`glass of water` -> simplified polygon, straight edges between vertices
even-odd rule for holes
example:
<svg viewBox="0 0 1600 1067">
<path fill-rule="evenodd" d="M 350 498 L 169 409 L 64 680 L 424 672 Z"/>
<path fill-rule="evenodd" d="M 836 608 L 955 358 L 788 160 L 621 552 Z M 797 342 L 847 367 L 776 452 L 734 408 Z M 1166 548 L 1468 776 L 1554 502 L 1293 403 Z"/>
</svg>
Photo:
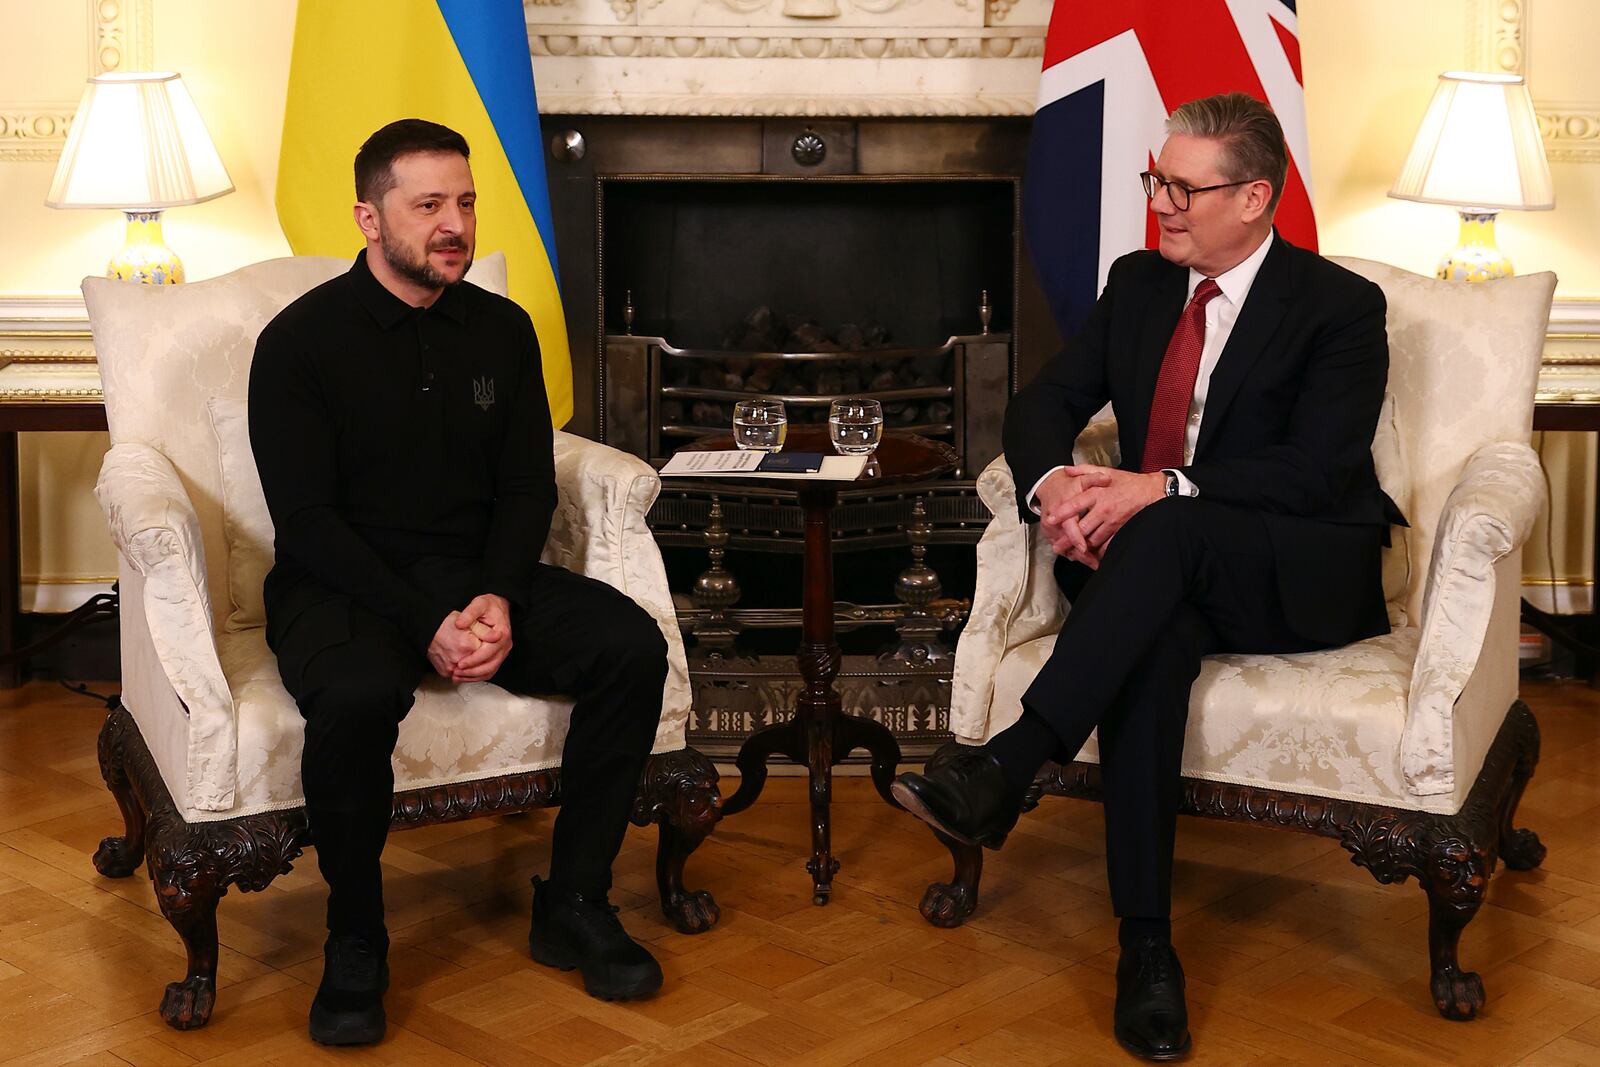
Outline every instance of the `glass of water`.
<svg viewBox="0 0 1600 1067">
<path fill-rule="evenodd" d="M 733 420 L 733 432 L 735 444 L 739 449 L 775 453 L 781 451 L 785 441 L 788 421 L 783 401 L 768 399 L 739 400 L 735 405 Z"/>
<path fill-rule="evenodd" d="M 873 452 L 881 440 L 883 431 L 883 417 L 881 403 L 872 399 L 839 399 L 831 403 L 829 413 L 829 427 L 830 439 L 837 452 L 846 455 L 867 455 Z"/>
</svg>

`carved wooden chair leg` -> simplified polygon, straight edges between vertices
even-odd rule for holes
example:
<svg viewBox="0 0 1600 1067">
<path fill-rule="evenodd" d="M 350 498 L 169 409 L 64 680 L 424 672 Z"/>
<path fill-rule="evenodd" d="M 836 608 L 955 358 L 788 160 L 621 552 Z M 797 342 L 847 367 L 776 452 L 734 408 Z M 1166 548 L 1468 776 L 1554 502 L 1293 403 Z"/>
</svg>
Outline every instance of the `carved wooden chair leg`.
<svg viewBox="0 0 1600 1067">
<path fill-rule="evenodd" d="M 98 754 L 101 773 L 121 812 L 124 824 L 124 835 L 103 838 L 93 857 L 93 865 L 102 876 L 118 878 L 130 876 L 145 859 L 145 814 L 132 788 L 125 762 L 125 746 L 127 731 L 134 728 L 126 711 L 118 707 L 109 714 L 99 734 Z"/>
<path fill-rule="evenodd" d="M 1502 811 L 1499 827 L 1499 855 L 1509 869 L 1521 871 L 1530 870 L 1540 866 L 1547 850 L 1533 830 L 1514 826 L 1515 815 L 1524 791 L 1538 762 L 1540 751 L 1540 737 L 1536 721 L 1526 706 L 1520 704 L 1509 713 L 1518 731 L 1520 743 L 1510 786 Z"/>
<path fill-rule="evenodd" d="M 1449 837 L 1434 842 L 1423 862 L 1424 873 L 1418 876 L 1429 899 L 1429 948 L 1431 969 L 1430 984 L 1434 1002 L 1441 1015 L 1448 1019 L 1464 1021 L 1474 1018 L 1485 1002 L 1484 986 L 1478 973 L 1460 969 L 1457 952 L 1460 935 L 1481 905 L 1488 879 L 1490 863 L 1483 851 L 1458 837 Z"/>
<path fill-rule="evenodd" d="M 933 834 L 951 853 L 954 864 L 954 873 L 951 882 L 932 882 L 926 890 L 920 905 L 920 912 L 927 921 L 939 927 L 952 928 L 960 925 L 976 908 L 983 861 L 981 847 L 965 845 L 936 830 Z M 954 757 L 968 749 L 953 740 L 943 745 L 931 755 L 925 766 L 926 773 L 933 773 Z M 1037 802 L 1036 790 L 1029 790 L 1035 806 Z"/>
<path fill-rule="evenodd" d="M 696 934 L 710 930 L 720 920 L 720 910 L 709 891 L 687 889 L 684 880 L 684 868 L 689 855 L 705 840 L 721 817 L 721 800 L 715 766 L 695 749 L 689 748 L 650 757 L 632 819 L 641 827 L 655 821 L 659 827 L 656 875 L 664 917 L 681 933 Z"/>
<path fill-rule="evenodd" d="M 950 852 L 954 861 L 954 875 L 950 883 L 934 882 L 928 886 L 920 905 L 921 915 L 933 925 L 946 928 L 958 927 L 976 908 L 983 863 L 982 848 L 975 845 L 966 845 L 938 831 L 934 831 L 936 837 Z"/>
<path fill-rule="evenodd" d="M 185 943 L 188 962 L 187 975 L 182 981 L 169 983 L 164 992 L 159 1009 L 160 1016 L 173 1028 L 184 1030 L 206 1026 L 215 1004 L 218 943 L 216 911 L 222 892 L 194 894 L 178 891 L 169 896 L 164 893 L 158 896 L 163 913 Z"/>
</svg>

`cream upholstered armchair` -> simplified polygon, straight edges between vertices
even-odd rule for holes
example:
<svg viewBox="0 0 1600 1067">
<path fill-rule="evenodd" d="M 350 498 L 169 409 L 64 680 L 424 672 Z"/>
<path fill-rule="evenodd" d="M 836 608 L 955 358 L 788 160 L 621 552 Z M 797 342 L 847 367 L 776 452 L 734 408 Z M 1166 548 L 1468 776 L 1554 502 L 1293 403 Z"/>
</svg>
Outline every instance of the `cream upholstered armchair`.
<svg viewBox="0 0 1600 1067">
<path fill-rule="evenodd" d="M 120 556 L 122 695 L 98 741 L 101 770 L 124 815 L 124 833 L 103 841 L 93 860 L 101 874 L 122 878 L 146 859 L 160 906 L 187 946 L 188 974 L 167 987 L 160 1014 L 179 1029 L 205 1025 L 214 1002 L 217 953 L 216 907 L 226 889 L 263 890 L 308 844 L 300 779 L 303 724 L 265 643 L 262 581 L 273 560 L 273 532 L 248 442 L 245 396 L 257 334 L 278 311 L 309 289 L 349 268 L 347 261 L 305 257 L 263 262 L 213 280 L 166 289 L 91 278 L 83 286 L 102 375 L 111 441 L 96 488 Z M 633 811 L 636 824 L 660 823 L 658 886 L 665 915 L 684 933 L 708 930 L 719 916 L 710 894 L 684 889 L 683 863 L 720 816 L 716 771 L 684 741 L 690 698 L 684 652 L 659 551 L 643 519 L 660 485 L 650 466 L 613 449 L 557 431 L 555 449 L 559 501 L 543 559 L 612 584 L 651 611 L 668 643 L 670 666 L 656 741 Z M 393 760 L 396 782 L 393 825 L 398 828 L 559 804 L 561 755 L 571 701 L 514 696 L 488 682 L 453 686 L 430 677 L 401 727 Z M 473 267 L 474 282 L 504 293 L 504 257 L 495 255 Z"/>
<path fill-rule="evenodd" d="M 1367 260 L 1338 261 L 1382 286 L 1388 301 L 1389 387 L 1372 450 L 1381 483 L 1412 522 L 1384 554 L 1384 586 L 1393 632 L 1341 648 L 1299 655 L 1218 655 L 1207 658 L 1192 692 L 1183 760 L 1183 811 L 1336 837 L 1383 884 L 1416 877 L 1428 894 L 1433 997 L 1445 1017 L 1470 1019 L 1485 1000 L 1480 978 L 1457 967 L 1457 938 L 1480 904 L 1497 858 L 1522 871 L 1539 865 L 1545 851 L 1532 831 L 1513 829 L 1514 811 L 1538 758 L 1538 726 L 1516 692 L 1521 547 L 1543 505 L 1545 480 L 1529 441 L 1535 385 L 1555 282 L 1550 273 L 1479 284 L 1440 282 Z M 978 547 L 977 589 L 955 660 L 951 720 L 958 743 L 979 744 L 1020 717 L 1020 696 L 1052 650 L 1068 606 L 1053 579 L 1051 546 L 1018 518 L 1012 476 L 1002 456 L 979 479 L 979 494 L 994 515 Z M 956 860 L 955 879 L 928 887 L 922 913 L 936 925 L 958 925 L 976 906 L 982 852 L 945 839 Z M 1099 797 L 1097 739 L 1092 737 L 1071 765 L 1045 768 L 1033 794 Z M 1078 440 L 1078 461 L 1116 465 L 1116 426 L 1104 421 L 1090 426 Z"/>
</svg>

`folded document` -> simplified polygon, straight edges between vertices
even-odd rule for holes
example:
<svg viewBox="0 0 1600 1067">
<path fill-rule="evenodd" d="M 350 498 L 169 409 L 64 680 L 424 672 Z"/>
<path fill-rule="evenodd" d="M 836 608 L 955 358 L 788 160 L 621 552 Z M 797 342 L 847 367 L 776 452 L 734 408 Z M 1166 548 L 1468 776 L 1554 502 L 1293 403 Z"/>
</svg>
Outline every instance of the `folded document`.
<svg viewBox="0 0 1600 1067">
<path fill-rule="evenodd" d="M 768 479 L 805 479 L 839 481 L 853 481 L 861 474 L 867 463 L 867 456 L 823 455 L 819 453 L 767 453 L 756 451 L 717 450 L 711 451 L 680 450 L 659 471 L 664 476 L 711 477 L 744 477 Z"/>
</svg>

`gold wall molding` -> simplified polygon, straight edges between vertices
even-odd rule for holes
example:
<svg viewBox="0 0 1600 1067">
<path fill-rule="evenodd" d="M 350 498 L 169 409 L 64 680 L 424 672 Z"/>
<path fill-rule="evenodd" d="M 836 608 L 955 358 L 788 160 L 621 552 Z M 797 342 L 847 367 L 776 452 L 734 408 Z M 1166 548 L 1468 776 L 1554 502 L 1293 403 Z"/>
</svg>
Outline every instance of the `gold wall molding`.
<svg viewBox="0 0 1600 1067">
<path fill-rule="evenodd" d="M 87 5 L 88 19 L 86 76 L 119 71 L 149 70 L 153 61 L 153 0 L 81 0 Z M 0 103 L 0 162 L 26 162 L 49 161 L 58 157 L 70 128 L 77 100 L 42 103 Z"/>
</svg>

